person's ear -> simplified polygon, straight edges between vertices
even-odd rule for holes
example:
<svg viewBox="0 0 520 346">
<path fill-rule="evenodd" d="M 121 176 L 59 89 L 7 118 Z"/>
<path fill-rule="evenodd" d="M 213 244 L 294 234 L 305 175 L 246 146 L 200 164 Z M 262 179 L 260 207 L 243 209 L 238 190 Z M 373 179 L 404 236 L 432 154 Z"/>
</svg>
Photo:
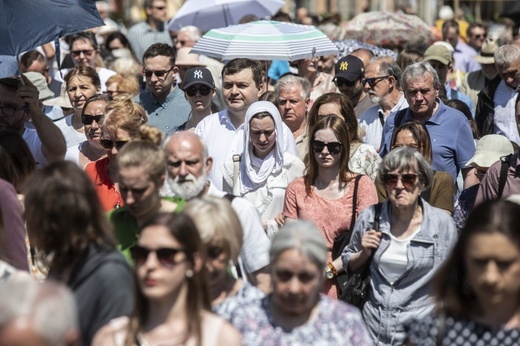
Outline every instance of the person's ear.
<svg viewBox="0 0 520 346">
<path fill-rule="evenodd" d="M 205 260 L 204 255 L 200 252 L 197 252 L 193 253 L 193 270 L 195 273 L 199 273 L 202 269 L 204 265 Z"/>
<path fill-rule="evenodd" d="M 209 174 L 210 172 L 212 167 L 213 161 L 214 160 L 210 157 L 209 156 L 206 160 L 205 164 L 206 172 L 209 176 Z"/>
</svg>

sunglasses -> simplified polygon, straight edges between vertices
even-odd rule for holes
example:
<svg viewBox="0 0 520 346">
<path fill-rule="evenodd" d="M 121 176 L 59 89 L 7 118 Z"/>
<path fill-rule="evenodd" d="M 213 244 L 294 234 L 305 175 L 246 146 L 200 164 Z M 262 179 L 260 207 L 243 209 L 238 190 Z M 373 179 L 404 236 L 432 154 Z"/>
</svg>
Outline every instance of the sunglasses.
<svg viewBox="0 0 520 346">
<path fill-rule="evenodd" d="M 115 146 L 117 150 L 119 150 L 129 141 L 113 141 L 105 139 L 101 139 L 100 142 L 101 146 L 105 149 L 107 150 L 111 150 Z"/>
<path fill-rule="evenodd" d="M 210 259 L 215 259 L 219 258 L 224 251 L 224 250 L 222 247 L 218 246 L 208 246 L 206 252 L 207 254 Z"/>
<path fill-rule="evenodd" d="M 483 39 L 487 37 L 487 35 L 485 34 L 477 34 L 479 35 L 474 35 L 474 38 L 481 39 Z"/>
<path fill-rule="evenodd" d="M 382 76 L 370 78 L 363 78 L 362 81 L 363 85 L 368 84 L 370 87 L 371 88 L 375 87 L 380 81 L 389 77 L 387 74 L 386 76 Z"/>
<path fill-rule="evenodd" d="M 382 177 L 383 184 L 384 183 L 388 188 L 392 189 L 396 187 L 399 180 L 401 180 L 401 181 L 403 185 L 406 189 L 411 190 L 414 186 L 416 183 L 418 175 L 416 174 L 401 174 L 403 175 L 395 174 L 387 174 Z"/>
<path fill-rule="evenodd" d="M 71 51 L 71 54 L 74 56 L 79 56 L 83 53 L 86 56 L 90 56 L 92 55 L 94 51 L 93 49 L 88 49 L 90 50 L 77 50 Z"/>
<path fill-rule="evenodd" d="M 190 87 L 187 89 L 186 90 L 187 95 L 191 97 L 195 96 L 197 93 L 198 92 L 199 92 L 201 96 L 208 96 L 211 90 L 209 87 L 205 86 L 202 86 L 198 88 L 194 87 Z"/>
<path fill-rule="evenodd" d="M 344 87 L 342 86 L 352 87 L 356 84 L 357 80 L 351 81 L 346 80 L 348 79 L 340 78 L 336 78 L 332 80 L 337 87 Z"/>
<path fill-rule="evenodd" d="M 173 70 L 173 67 L 167 70 L 152 71 L 148 70 L 144 70 L 143 73 L 147 78 L 151 78 L 154 74 L 157 78 L 163 78 L 167 74 Z"/>
<path fill-rule="evenodd" d="M 130 249 L 132 258 L 136 266 L 141 266 L 146 263 L 148 257 L 151 252 L 155 253 L 157 259 L 162 266 L 169 268 L 184 261 L 186 258 L 178 259 L 176 254 L 184 253 L 184 249 L 170 248 L 160 248 L 154 250 L 139 246 L 136 245 Z"/>
<path fill-rule="evenodd" d="M 391 149 L 394 149 L 402 147 L 408 147 L 416 149 L 420 148 L 419 147 L 419 145 L 415 144 L 396 144 L 392 146 Z"/>
<path fill-rule="evenodd" d="M 154 9 L 162 11 L 163 10 L 167 8 L 164 6 L 153 6 Z"/>
<path fill-rule="evenodd" d="M 315 140 L 311 142 L 312 148 L 315 153 L 321 153 L 325 147 L 327 148 L 328 152 L 332 155 L 339 154 L 341 151 L 342 147 L 342 143 L 340 142 L 333 142 L 325 143 L 321 141 L 320 141 Z"/>
<path fill-rule="evenodd" d="M 95 121 L 98 125 L 103 115 L 99 115 L 83 114 L 81 119 L 83 124 L 86 125 L 90 125 Z"/>
</svg>

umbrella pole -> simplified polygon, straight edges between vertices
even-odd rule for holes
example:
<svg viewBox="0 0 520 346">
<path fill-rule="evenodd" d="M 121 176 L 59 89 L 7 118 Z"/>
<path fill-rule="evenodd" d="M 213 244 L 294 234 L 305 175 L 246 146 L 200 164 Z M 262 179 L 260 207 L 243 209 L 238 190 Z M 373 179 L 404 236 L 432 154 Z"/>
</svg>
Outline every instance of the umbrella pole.
<svg viewBox="0 0 520 346">
<path fill-rule="evenodd" d="M 22 70 L 20 61 L 20 57 L 19 54 L 16 54 L 16 58 L 18 66 L 19 76 L 20 74 L 20 79 L 22 86 L 25 86 L 25 82 L 22 76 Z"/>
</svg>

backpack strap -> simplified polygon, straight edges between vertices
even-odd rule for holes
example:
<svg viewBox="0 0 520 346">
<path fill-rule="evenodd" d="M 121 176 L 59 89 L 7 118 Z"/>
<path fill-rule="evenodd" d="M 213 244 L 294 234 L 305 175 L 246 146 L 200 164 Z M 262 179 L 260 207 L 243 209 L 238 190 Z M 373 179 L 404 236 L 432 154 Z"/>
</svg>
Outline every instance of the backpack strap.
<svg viewBox="0 0 520 346">
<path fill-rule="evenodd" d="M 505 185 L 507 178 L 507 172 L 509 168 L 510 164 L 510 160 L 512 156 L 512 154 L 509 155 L 500 157 L 501 162 L 501 166 L 499 179 L 498 192 L 497 198 L 500 199 L 502 196 Z"/>
<path fill-rule="evenodd" d="M 363 175 L 362 174 L 358 174 L 355 179 L 354 184 L 353 201 L 352 212 L 352 216 L 350 225 L 350 229 L 352 230 L 354 226 L 356 220 L 357 202 L 358 185 L 360 180 Z"/>
</svg>

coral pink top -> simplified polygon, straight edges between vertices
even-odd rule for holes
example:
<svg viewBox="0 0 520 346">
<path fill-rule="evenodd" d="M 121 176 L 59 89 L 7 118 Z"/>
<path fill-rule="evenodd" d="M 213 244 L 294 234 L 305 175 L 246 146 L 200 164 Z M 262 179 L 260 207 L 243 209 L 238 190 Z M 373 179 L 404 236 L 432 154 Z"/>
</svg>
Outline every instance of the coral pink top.
<svg viewBox="0 0 520 346">
<path fill-rule="evenodd" d="M 90 163 L 85 166 L 85 171 L 93 182 L 99 198 L 105 212 L 107 212 L 115 208 L 119 208 L 125 204 L 118 190 L 115 185 L 111 180 L 108 174 L 108 165 L 111 161 L 106 157 Z"/>
<path fill-rule="evenodd" d="M 334 240 L 340 233 L 353 227 L 350 225 L 352 216 L 353 196 L 354 190 L 353 186 L 354 178 L 349 184 L 349 188 L 346 194 L 338 199 L 332 200 L 324 198 L 315 193 L 307 195 L 305 191 L 304 178 L 300 177 L 290 183 L 287 188 L 285 197 L 283 213 L 285 217 L 293 219 L 300 219 L 312 221 L 322 232 L 326 240 L 326 244 L 329 249 L 327 256 L 329 261 L 331 261 L 331 251 Z M 373 181 L 367 176 L 363 176 L 359 181 L 356 208 L 357 214 L 366 208 L 378 202 L 377 191 Z M 323 292 L 329 296 L 337 299 L 337 291 L 334 279 L 326 281 Z"/>
</svg>

